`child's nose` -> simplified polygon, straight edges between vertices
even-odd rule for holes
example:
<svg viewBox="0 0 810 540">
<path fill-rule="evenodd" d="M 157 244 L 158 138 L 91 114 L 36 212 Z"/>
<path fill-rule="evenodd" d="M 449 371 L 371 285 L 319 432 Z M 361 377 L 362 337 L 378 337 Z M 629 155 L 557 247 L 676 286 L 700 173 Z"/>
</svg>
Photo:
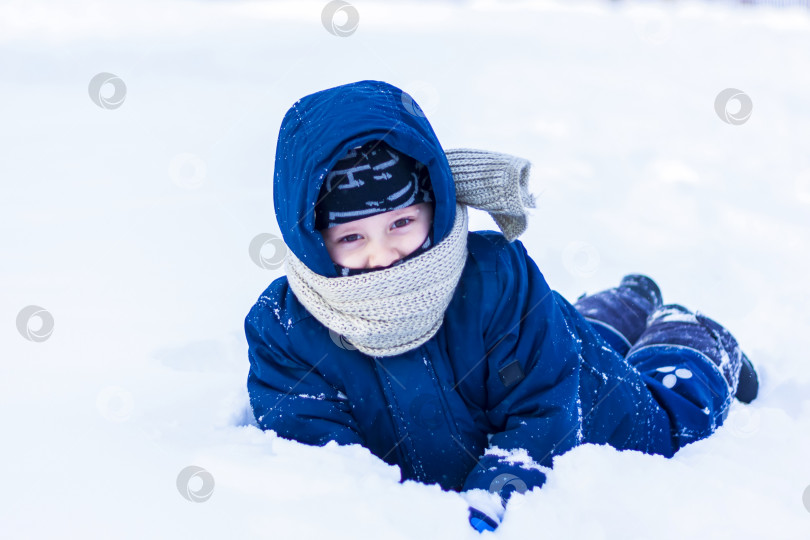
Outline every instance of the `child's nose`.
<svg viewBox="0 0 810 540">
<path fill-rule="evenodd" d="M 393 248 L 378 248 L 371 253 L 368 260 L 368 268 L 376 268 L 389 266 L 395 262 L 400 258 L 398 251 Z"/>
</svg>

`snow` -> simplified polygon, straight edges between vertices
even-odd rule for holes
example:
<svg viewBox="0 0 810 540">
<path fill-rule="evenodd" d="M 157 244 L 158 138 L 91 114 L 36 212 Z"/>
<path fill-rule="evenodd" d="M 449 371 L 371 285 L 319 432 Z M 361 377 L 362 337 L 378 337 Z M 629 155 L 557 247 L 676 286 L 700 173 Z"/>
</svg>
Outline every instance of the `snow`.
<svg viewBox="0 0 810 540">
<path fill-rule="evenodd" d="M 317 90 L 366 78 L 386 80 L 413 94 L 446 148 L 475 147 L 517 154 L 533 162 L 529 189 L 539 197 L 523 242 L 551 285 L 569 299 L 615 285 L 626 272 L 647 272 L 660 284 L 665 300 L 699 310 L 728 326 L 761 373 L 761 396 L 748 407 L 735 402 L 726 423 L 713 437 L 689 446 L 670 459 L 588 445 L 557 458 L 544 488 L 512 497 L 498 538 L 808 538 L 810 469 L 810 279 L 810 151 L 810 15 L 807 9 L 740 6 L 730 2 L 354 2 L 361 23 L 347 38 L 329 34 L 320 21 L 325 2 L 115 1 L 4 1 L 0 7 L 0 179 L 2 355 L 0 378 L 0 535 L 4 538 L 479 538 L 466 521 L 466 503 L 459 495 L 414 482 L 398 483 L 399 472 L 360 446 L 311 448 L 256 429 L 245 390 L 248 363 L 242 325 L 249 308 L 284 268 L 261 268 L 247 251 L 257 234 L 279 234 L 272 210 L 273 153 L 281 117 L 298 98 Z M 728 87 L 742 90 L 753 102 L 752 116 L 739 126 L 721 121 L 714 98 Z M 126 98 L 116 109 L 99 106 L 87 95 L 91 78 L 106 71 L 125 82 Z M 27 306 L 39 306 L 54 318 L 51 335 L 26 340 L 15 322 Z M 496 228 L 488 215 L 471 210 L 471 230 Z M 27 332 L 48 334 L 48 317 L 28 323 Z M 189 495 L 207 489 L 211 498 L 193 503 Z M 182 474 L 191 477 L 184 492 L 176 485 Z"/>
<path fill-rule="evenodd" d="M 534 461 L 525 449 L 512 450 L 502 449 L 496 446 L 491 446 L 485 450 L 484 454 L 498 456 L 502 458 L 498 461 L 515 465 L 519 465 L 523 468 L 540 470 L 545 472 L 549 472 L 550 468 L 541 466 Z M 521 425 L 526 425 L 525 422 L 521 422 Z"/>
</svg>

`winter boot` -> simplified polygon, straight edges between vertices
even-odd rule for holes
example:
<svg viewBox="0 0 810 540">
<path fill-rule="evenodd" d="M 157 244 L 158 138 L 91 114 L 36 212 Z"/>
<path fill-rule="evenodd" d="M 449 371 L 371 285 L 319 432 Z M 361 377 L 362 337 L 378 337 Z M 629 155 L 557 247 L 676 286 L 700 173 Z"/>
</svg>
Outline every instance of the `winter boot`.
<svg viewBox="0 0 810 540">
<path fill-rule="evenodd" d="M 650 316 L 646 329 L 631 348 L 626 357 L 627 362 L 637 369 L 657 401 L 668 413 L 672 424 L 674 441 L 677 448 L 711 434 L 727 417 L 731 401 L 737 391 L 744 356 L 732 335 L 718 323 L 701 314 L 696 314 L 677 304 L 669 304 L 661 307 Z"/>
<path fill-rule="evenodd" d="M 696 311 L 695 316 L 699 322 L 712 332 L 719 339 L 728 355 L 733 358 L 739 357 L 741 362 L 737 385 L 736 389 L 735 398 L 744 403 L 749 403 L 755 399 L 758 393 L 758 377 L 754 367 L 750 360 L 741 350 L 735 338 L 731 335 L 729 331 L 715 321 Z"/>
<path fill-rule="evenodd" d="M 577 309 L 594 327 L 597 332 L 607 341 L 610 346 L 624 356 L 646 328 L 646 321 L 651 314 L 662 305 L 662 297 L 659 287 L 651 278 L 638 274 L 629 274 L 622 279 L 619 286 L 590 295 L 582 295 L 574 305 Z"/>
</svg>

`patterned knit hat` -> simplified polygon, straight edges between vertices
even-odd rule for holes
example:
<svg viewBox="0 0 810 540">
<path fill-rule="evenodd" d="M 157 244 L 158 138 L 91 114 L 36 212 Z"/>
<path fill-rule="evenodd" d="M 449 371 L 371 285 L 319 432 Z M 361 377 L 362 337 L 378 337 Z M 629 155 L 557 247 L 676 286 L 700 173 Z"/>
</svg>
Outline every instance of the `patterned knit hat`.
<svg viewBox="0 0 810 540">
<path fill-rule="evenodd" d="M 433 202 L 432 190 L 427 167 L 415 159 L 396 150 L 381 140 L 373 140 L 351 150 L 335 164 L 322 185 L 315 208 L 315 229 L 321 230 L 359 219 L 425 202 Z"/>
</svg>

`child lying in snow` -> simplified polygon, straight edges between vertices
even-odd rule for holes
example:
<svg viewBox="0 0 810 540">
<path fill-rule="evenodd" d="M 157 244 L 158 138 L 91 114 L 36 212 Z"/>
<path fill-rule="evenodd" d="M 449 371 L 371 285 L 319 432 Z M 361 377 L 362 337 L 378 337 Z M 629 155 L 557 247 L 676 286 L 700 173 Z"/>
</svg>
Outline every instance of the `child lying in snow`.
<svg viewBox="0 0 810 540">
<path fill-rule="evenodd" d="M 553 457 L 586 442 L 669 456 L 685 445 L 708 436 L 724 421 L 733 397 L 748 402 L 757 394 L 756 373 L 730 333 L 711 319 L 677 305 L 664 305 L 657 285 L 647 276 L 627 275 L 619 286 L 569 303 L 549 286 L 517 237 L 526 229 L 526 208 L 535 204 L 527 189 L 529 162 L 512 156 L 475 150 L 443 150 L 428 121 L 406 93 L 382 81 L 360 81 L 308 95 L 294 104 L 282 121 L 275 160 L 274 206 L 287 248 L 286 276 L 277 279 L 264 291 L 245 319 L 250 363 L 247 386 L 258 426 L 309 445 L 360 443 L 382 459 L 401 468 L 402 477 L 462 492 L 470 505 L 470 523 L 480 531 L 497 527 L 509 495 L 543 485 Z M 468 231 L 467 205 L 489 211 L 502 231 Z"/>
</svg>

